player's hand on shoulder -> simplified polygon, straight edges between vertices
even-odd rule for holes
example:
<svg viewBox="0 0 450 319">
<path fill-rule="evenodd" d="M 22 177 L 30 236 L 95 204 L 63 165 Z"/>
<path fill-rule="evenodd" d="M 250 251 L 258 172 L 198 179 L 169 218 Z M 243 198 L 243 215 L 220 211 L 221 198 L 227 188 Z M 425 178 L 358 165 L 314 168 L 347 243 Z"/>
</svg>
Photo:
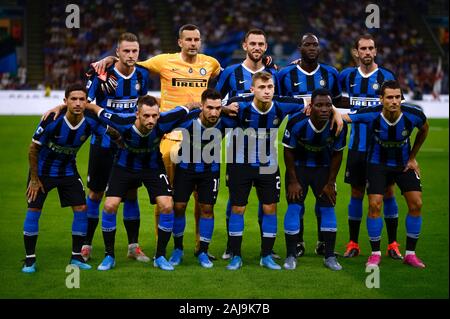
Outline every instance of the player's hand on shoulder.
<svg viewBox="0 0 450 319">
<path fill-rule="evenodd" d="M 262 62 L 265 67 L 269 69 L 273 69 L 278 70 L 278 66 L 275 64 L 273 59 L 272 56 L 268 55 L 264 55 L 262 59 Z"/>
<path fill-rule="evenodd" d="M 232 102 L 232 103 L 223 107 L 222 110 L 224 113 L 225 114 L 229 116 L 237 116 L 239 109 L 239 104 L 236 102 Z"/>
<path fill-rule="evenodd" d="M 201 103 L 199 102 L 190 102 L 188 103 L 184 106 L 190 110 L 194 110 L 193 109 L 199 108 L 201 107 Z"/>
<path fill-rule="evenodd" d="M 45 121 L 52 113 L 54 113 L 53 120 L 55 120 L 59 115 L 67 106 L 68 105 L 62 104 L 61 104 L 57 106 L 51 109 L 50 109 L 43 114 L 41 118 L 41 121 Z"/>
<path fill-rule="evenodd" d="M 99 77 L 104 75 L 106 73 L 106 69 L 118 60 L 116 58 L 112 56 L 108 56 L 98 61 L 92 63 L 91 65 L 92 67 L 98 75 Z"/>
</svg>

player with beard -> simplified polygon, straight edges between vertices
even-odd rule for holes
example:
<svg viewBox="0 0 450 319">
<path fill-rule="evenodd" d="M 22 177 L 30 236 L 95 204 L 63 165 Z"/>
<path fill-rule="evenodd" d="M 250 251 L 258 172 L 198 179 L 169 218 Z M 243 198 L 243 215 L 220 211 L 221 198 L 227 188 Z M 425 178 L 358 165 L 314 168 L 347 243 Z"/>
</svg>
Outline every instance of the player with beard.
<svg viewBox="0 0 450 319">
<path fill-rule="evenodd" d="M 369 33 L 358 37 L 355 42 L 354 50 L 359 60 L 359 66 L 343 70 L 339 77 L 343 91 L 348 92 L 350 109 L 354 111 L 379 104 L 379 90 L 385 81 L 395 79 L 394 73 L 378 65 L 375 61 L 377 50 L 374 38 Z M 367 159 L 368 143 L 370 139 L 367 123 L 352 123 L 348 149 L 347 163 L 345 175 L 345 182 L 351 185 L 351 197 L 348 209 L 348 219 L 350 238 L 344 257 L 354 257 L 359 255 L 360 251 L 358 239 L 363 210 L 363 200 L 366 188 L 367 172 Z M 394 185 L 390 184 L 385 191 L 383 202 L 384 215 L 389 241 L 387 251 L 389 256 L 394 259 L 403 259 L 396 242 L 398 222 L 398 208 L 394 194 Z"/>
<path fill-rule="evenodd" d="M 278 88 L 276 76 L 276 70 L 275 66 L 266 65 L 270 58 L 264 55 L 268 47 L 266 35 L 264 31 L 260 29 L 251 29 L 245 35 L 242 47 L 246 54 L 246 58 L 243 62 L 229 66 L 221 73 L 215 89 L 220 92 L 225 102 L 229 99 L 236 96 L 245 96 L 252 95 L 250 90 L 252 82 L 252 77 L 255 73 L 263 71 L 269 72 L 272 76 L 275 86 L 275 94 L 278 94 Z M 258 221 L 262 239 L 262 217 L 263 215 L 262 204 L 260 201 L 258 209 Z M 228 236 L 226 249 L 221 258 L 227 260 L 231 258 L 230 247 L 230 238 Z M 229 224 L 229 219 L 231 212 L 231 204 L 229 199 L 226 210 L 226 226 L 228 235 Z M 272 257 L 276 259 L 280 258 L 276 253 L 272 252 Z"/>
</svg>

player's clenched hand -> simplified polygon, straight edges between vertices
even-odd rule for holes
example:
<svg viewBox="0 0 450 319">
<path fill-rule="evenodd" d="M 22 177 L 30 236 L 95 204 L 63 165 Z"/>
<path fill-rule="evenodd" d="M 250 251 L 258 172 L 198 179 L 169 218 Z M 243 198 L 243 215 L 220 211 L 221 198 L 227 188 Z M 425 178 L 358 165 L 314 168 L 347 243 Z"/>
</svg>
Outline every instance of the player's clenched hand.
<svg viewBox="0 0 450 319">
<path fill-rule="evenodd" d="M 336 194 L 337 196 L 336 188 L 336 184 L 331 182 L 330 182 L 326 184 L 322 190 L 322 193 L 318 196 L 321 197 L 324 195 L 327 196 L 327 197 L 332 204 L 334 206 L 336 203 Z"/>
<path fill-rule="evenodd" d="M 420 169 L 418 163 L 415 158 L 410 158 L 407 163 L 404 170 L 402 171 L 404 172 L 408 171 L 410 169 L 414 170 L 414 171 L 418 178 L 420 178 Z"/>
<path fill-rule="evenodd" d="M 67 107 L 65 104 L 61 104 L 45 112 L 41 118 L 42 121 L 45 121 L 51 113 L 55 113 L 53 119 L 55 120 L 59 115 L 62 110 Z"/>
<path fill-rule="evenodd" d="M 28 202 L 32 202 L 36 199 L 40 189 L 43 192 L 41 193 L 45 193 L 44 187 L 38 177 L 35 179 L 31 179 L 28 186 L 27 191 L 27 198 Z"/>
<path fill-rule="evenodd" d="M 297 181 L 295 182 L 290 182 L 288 183 L 287 192 L 287 196 L 289 200 L 294 201 L 299 200 L 303 195 L 303 190 L 299 182 Z"/>
<path fill-rule="evenodd" d="M 239 108 L 239 104 L 236 102 L 234 102 L 228 105 L 223 107 L 222 109 L 226 115 L 232 116 L 236 116 L 238 114 Z"/>
</svg>

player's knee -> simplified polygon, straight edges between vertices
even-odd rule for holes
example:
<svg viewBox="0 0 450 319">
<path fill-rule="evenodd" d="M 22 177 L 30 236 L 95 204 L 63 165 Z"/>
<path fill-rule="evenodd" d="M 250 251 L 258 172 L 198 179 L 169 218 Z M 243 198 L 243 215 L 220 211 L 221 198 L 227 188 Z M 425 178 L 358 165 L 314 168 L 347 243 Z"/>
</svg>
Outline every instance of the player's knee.
<svg viewBox="0 0 450 319">
<path fill-rule="evenodd" d="M 29 208 L 26 210 L 33 212 L 41 212 L 42 210 L 42 208 Z"/>
<path fill-rule="evenodd" d="M 76 212 L 85 211 L 87 210 L 87 206 L 85 205 L 79 205 L 75 206 L 72 206 L 73 211 L 78 211 Z"/>
<path fill-rule="evenodd" d="M 176 217 L 180 217 L 184 215 L 185 215 L 186 207 L 187 207 L 187 203 L 181 202 L 177 202 L 175 203 L 174 204 L 174 213 Z"/>
<path fill-rule="evenodd" d="M 214 214 L 213 210 L 213 206 L 212 205 L 208 205 L 200 204 L 200 213 L 202 218 L 213 218 Z"/>
<path fill-rule="evenodd" d="M 243 215 L 245 211 L 245 206 L 232 206 L 231 210 L 233 213 Z"/>
<path fill-rule="evenodd" d="M 358 186 L 352 186 L 351 191 L 351 196 L 352 198 L 356 198 L 363 199 L 364 197 L 365 191 L 364 187 Z"/>
<path fill-rule="evenodd" d="M 380 216 L 381 212 L 382 201 L 377 199 L 378 200 L 370 200 L 369 203 L 369 212 L 368 214 L 370 218 L 376 218 Z"/>
<path fill-rule="evenodd" d="M 276 205 L 277 207 L 276 203 L 272 203 L 274 204 L 264 204 L 262 205 L 263 213 L 266 214 L 275 214 L 276 212 Z"/>
<path fill-rule="evenodd" d="M 394 189 L 395 189 L 394 185 L 389 185 L 386 189 L 386 191 L 384 195 L 384 197 L 385 199 L 394 197 L 395 196 Z"/>
<path fill-rule="evenodd" d="M 91 190 L 90 189 L 88 197 L 92 200 L 97 201 L 101 201 L 103 197 L 104 193 L 105 192 L 95 192 Z"/>
<path fill-rule="evenodd" d="M 160 200 L 158 203 L 159 209 L 161 214 L 168 214 L 172 212 L 174 207 L 172 202 L 170 196 L 169 199 Z"/>
<path fill-rule="evenodd" d="M 104 206 L 104 211 L 111 214 L 115 214 L 117 212 L 120 202 L 118 203 L 114 201 L 110 201 L 106 200 Z"/>
<path fill-rule="evenodd" d="M 415 216 L 419 216 L 421 212 L 422 204 L 422 198 L 418 197 L 416 197 L 414 198 L 409 200 L 408 202 L 408 206 L 409 214 Z"/>
</svg>

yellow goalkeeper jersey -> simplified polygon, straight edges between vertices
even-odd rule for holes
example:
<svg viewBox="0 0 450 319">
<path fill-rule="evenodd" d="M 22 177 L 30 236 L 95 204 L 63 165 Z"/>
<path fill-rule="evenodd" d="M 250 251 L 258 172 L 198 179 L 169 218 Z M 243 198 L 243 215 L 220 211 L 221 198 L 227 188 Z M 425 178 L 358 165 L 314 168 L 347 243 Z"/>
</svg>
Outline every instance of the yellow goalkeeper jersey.
<svg viewBox="0 0 450 319">
<path fill-rule="evenodd" d="M 215 58 L 202 54 L 198 54 L 195 63 L 188 63 L 182 60 L 181 53 L 174 53 L 172 54 L 160 54 L 138 64 L 146 68 L 152 72 L 160 75 L 161 85 L 161 103 L 160 107 L 162 112 L 170 110 L 177 106 L 192 102 L 200 102 L 202 92 L 207 88 L 210 77 L 216 77 L 220 72 L 220 64 Z"/>
</svg>

